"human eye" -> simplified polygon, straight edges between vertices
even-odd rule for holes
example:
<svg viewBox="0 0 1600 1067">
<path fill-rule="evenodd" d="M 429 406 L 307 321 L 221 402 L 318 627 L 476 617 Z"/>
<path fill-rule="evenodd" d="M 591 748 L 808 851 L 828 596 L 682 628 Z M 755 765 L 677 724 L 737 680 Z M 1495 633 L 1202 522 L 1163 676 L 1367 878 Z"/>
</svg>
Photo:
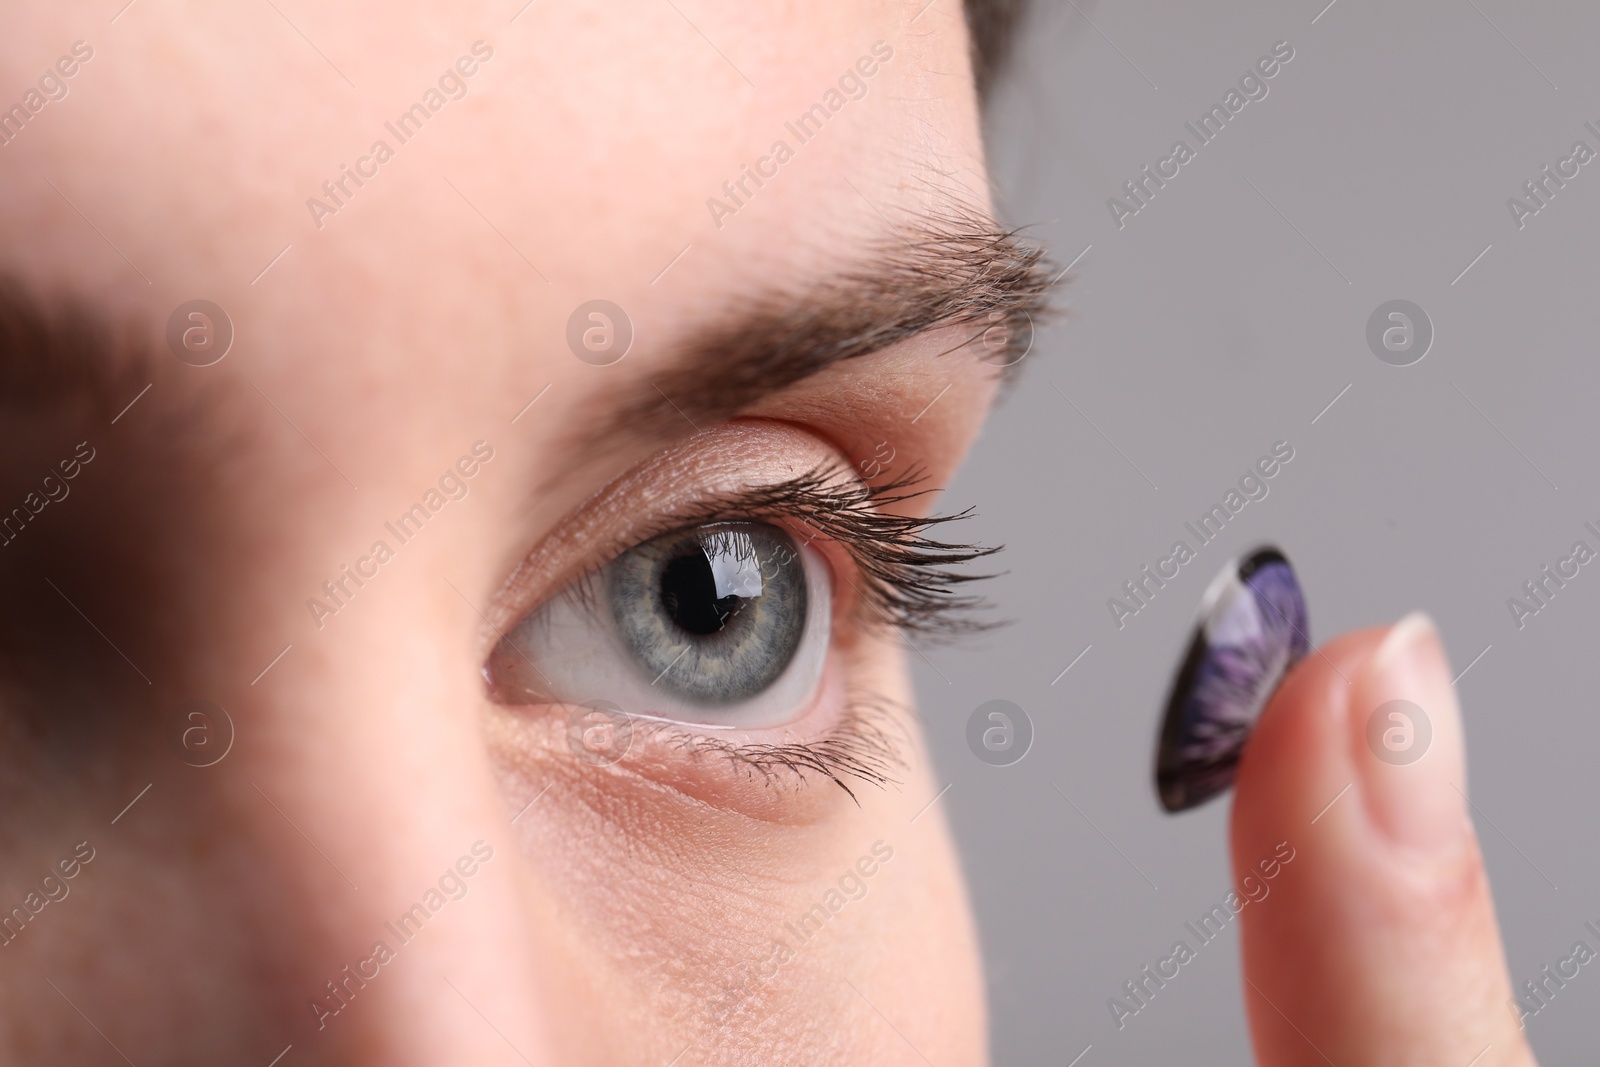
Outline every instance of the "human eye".
<svg viewBox="0 0 1600 1067">
<path fill-rule="evenodd" d="M 496 698 L 507 703 L 603 700 L 631 715 L 715 727 L 769 727 L 785 725 L 816 693 L 832 638 L 832 580 L 822 554 L 768 521 L 718 521 L 671 530 L 630 547 L 603 566 L 580 577 L 513 626 L 491 656 L 488 673 Z"/>
<path fill-rule="evenodd" d="M 961 587 L 983 575 L 961 569 L 995 550 L 931 538 L 928 530 L 962 515 L 924 517 L 908 507 L 929 490 L 913 470 L 869 484 L 838 460 L 824 458 L 790 477 L 713 488 L 643 522 L 626 545 L 545 596 L 501 632 L 484 668 L 490 698 L 498 704 L 541 712 L 597 710 L 625 719 L 632 737 L 656 740 L 687 758 L 715 752 L 748 776 L 771 781 L 779 771 L 822 776 L 851 791 L 846 779 L 883 783 L 902 762 L 879 702 L 856 676 L 870 643 L 894 633 L 944 636 L 985 625 L 973 616 L 981 602 Z"/>
</svg>

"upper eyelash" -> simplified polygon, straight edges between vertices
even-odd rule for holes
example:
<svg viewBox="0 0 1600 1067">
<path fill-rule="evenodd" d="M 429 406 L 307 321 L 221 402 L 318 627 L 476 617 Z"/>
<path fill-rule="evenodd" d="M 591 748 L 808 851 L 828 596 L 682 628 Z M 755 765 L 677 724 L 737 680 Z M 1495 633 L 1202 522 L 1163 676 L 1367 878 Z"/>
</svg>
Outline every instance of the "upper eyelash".
<svg viewBox="0 0 1600 1067">
<path fill-rule="evenodd" d="M 848 468 L 836 462 L 819 465 L 789 480 L 712 497 L 670 520 L 670 528 L 751 519 L 789 519 L 846 549 L 855 565 L 860 582 L 849 582 L 875 617 L 864 618 L 865 623 L 881 622 L 899 630 L 948 637 L 990 629 L 997 624 L 981 617 L 988 604 L 983 598 L 959 592 L 965 584 L 993 577 L 991 573 L 960 573 L 947 568 L 992 556 L 1004 547 L 942 541 L 926 536 L 926 531 L 942 524 L 968 518 L 975 512 L 970 507 L 954 514 L 914 517 L 881 510 L 937 491 L 919 487 L 925 480 L 924 472 L 915 467 L 872 485 L 858 480 Z"/>
<path fill-rule="evenodd" d="M 696 526 L 754 520 L 790 520 L 843 547 L 856 567 L 859 583 L 844 576 L 869 611 L 860 622 L 947 639 L 992 629 L 1001 624 L 982 617 L 989 604 L 984 598 L 958 592 L 965 584 L 995 577 L 987 572 L 960 573 L 947 568 L 996 555 L 1005 547 L 943 541 L 924 536 L 933 527 L 971 517 L 976 511 L 970 507 L 954 514 L 912 517 L 879 510 L 938 491 L 932 488 L 915 488 L 926 480 L 921 468 L 912 468 L 872 485 L 861 481 L 845 465 L 830 461 L 785 481 L 722 493 L 653 521 L 637 534 L 639 542 Z M 581 602 L 592 608 L 598 606 L 598 579 L 607 563 L 586 571 L 568 588 Z M 817 539 L 800 537 L 806 544 Z"/>
</svg>

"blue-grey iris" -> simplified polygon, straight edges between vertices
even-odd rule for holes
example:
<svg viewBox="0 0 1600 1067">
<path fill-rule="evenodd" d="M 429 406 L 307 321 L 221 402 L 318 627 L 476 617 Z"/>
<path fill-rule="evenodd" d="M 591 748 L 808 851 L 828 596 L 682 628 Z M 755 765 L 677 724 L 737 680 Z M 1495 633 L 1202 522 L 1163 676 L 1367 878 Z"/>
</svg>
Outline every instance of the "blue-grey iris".
<svg viewBox="0 0 1600 1067">
<path fill-rule="evenodd" d="M 754 697 L 776 681 L 793 659 L 806 629 L 807 579 L 800 552 L 784 530 L 761 522 L 717 523 L 663 535 L 630 549 L 607 567 L 606 603 L 627 648 L 646 682 L 703 705 L 731 704 Z"/>
</svg>

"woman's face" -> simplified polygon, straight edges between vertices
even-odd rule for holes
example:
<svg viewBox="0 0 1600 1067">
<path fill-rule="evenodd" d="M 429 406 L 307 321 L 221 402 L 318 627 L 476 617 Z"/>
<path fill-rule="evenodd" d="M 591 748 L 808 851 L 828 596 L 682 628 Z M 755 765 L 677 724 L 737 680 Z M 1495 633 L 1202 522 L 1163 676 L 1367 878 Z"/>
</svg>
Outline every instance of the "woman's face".
<svg viewBox="0 0 1600 1067">
<path fill-rule="evenodd" d="M 7 595 L 1 973 L 7 1060 L 118 1063 L 281 1063 L 723 1064 L 981 1062 L 986 1037 L 973 930 L 906 675 L 935 613 L 917 531 L 876 521 L 858 486 L 944 485 L 992 403 L 1008 323 L 1037 293 L 1036 270 L 992 227 L 962 13 L 955 4 L 720 5 L 688 0 L 601 4 L 209 5 L 142 0 L 123 10 L 55 6 L 12 12 L 0 41 L 0 122 L 0 335 L 7 397 L 0 574 Z M 914 516 L 936 506 L 921 497 L 882 508 Z"/>
</svg>

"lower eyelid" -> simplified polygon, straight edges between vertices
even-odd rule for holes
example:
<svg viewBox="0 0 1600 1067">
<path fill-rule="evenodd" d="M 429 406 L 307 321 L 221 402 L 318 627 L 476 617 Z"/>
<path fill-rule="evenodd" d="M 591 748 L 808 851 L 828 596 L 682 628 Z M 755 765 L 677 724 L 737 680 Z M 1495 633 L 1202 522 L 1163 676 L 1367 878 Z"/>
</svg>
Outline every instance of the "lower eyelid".
<svg viewBox="0 0 1600 1067">
<path fill-rule="evenodd" d="M 606 809 L 627 798 L 650 804 L 675 795 L 707 808 L 775 824 L 811 824 L 861 800 L 864 790 L 897 787 L 914 746 L 909 708 L 853 685 L 842 662 L 830 661 L 822 690 L 804 718 L 786 726 L 757 730 L 710 730 L 693 725 L 646 719 L 634 720 L 629 741 L 621 752 L 584 753 L 582 734 L 569 728 L 572 714 L 582 709 L 574 705 L 494 706 L 492 710 L 503 726 L 489 732 L 496 744 L 513 746 L 502 761 L 529 779 L 530 797 L 552 781 L 585 782 L 607 798 Z M 682 814 L 681 799 L 663 809 L 663 816 Z"/>
<path fill-rule="evenodd" d="M 504 726 L 487 731 L 498 745 L 512 747 L 496 760 L 522 780 L 507 791 L 524 799 L 514 807 L 519 810 L 548 786 L 555 785 L 555 803 L 581 803 L 593 816 L 612 823 L 621 840 L 637 835 L 641 826 L 702 826 L 711 834 L 763 826 L 793 829 L 851 817 L 880 790 L 899 791 L 921 749 L 912 705 L 883 693 L 899 693 L 899 681 L 879 670 L 898 653 L 892 646 L 872 640 L 853 650 L 831 649 L 823 683 L 805 715 L 781 727 L 713 730 L 693 725 L 652 720 L 637 722 L 628 747 L 617 759 L 594 760 L 579 753 L 584 740 L 568 726 L 569 706 L 489 707 L 489 714 Z M 875 678 L 889 687 L 880 691 Z"/>
</svg>

